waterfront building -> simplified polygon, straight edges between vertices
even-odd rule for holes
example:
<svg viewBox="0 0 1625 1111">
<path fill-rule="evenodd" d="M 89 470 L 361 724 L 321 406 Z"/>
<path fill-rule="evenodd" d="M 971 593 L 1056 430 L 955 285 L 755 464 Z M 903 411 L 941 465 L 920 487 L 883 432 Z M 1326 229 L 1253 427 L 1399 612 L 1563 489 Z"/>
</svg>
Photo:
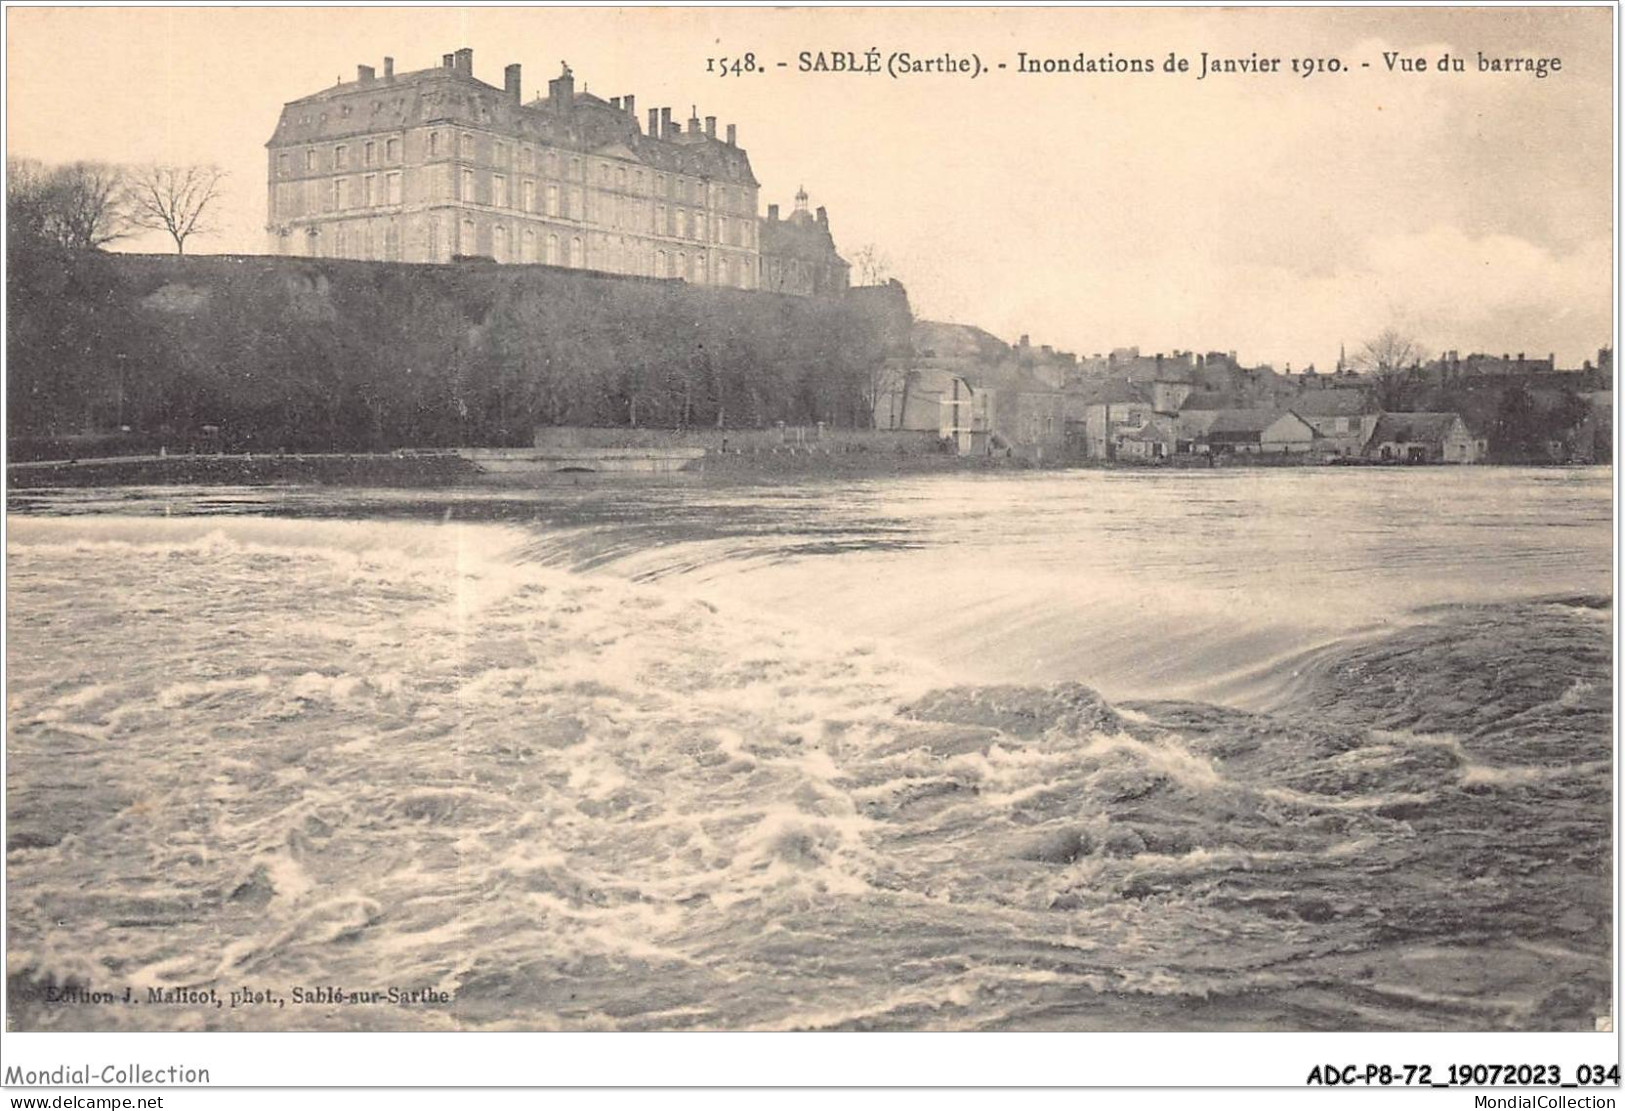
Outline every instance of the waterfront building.
<svg viewBox="0 0 1625 1111">
<path fill-rule="evenodd" d="M 1399 412 L 1382 414 L 1366 445 L 1365 456 L 1371 460 L 1419 463 L 1451 463 L 1466 464 L 1479 462 L 1487 453 L 1487 441 L 1474 435 L 1460 415 L 1453 412 Z"/>
<path fill-rule="evenodd" d="M 1308 389 L 1290 405 L 1290 410 L 1313 428 L 1317 434 L 1317 450 L 1326 454 L 1347 457 L 1359 456 L 1378 422 L 1380 410 L 1371 392 L 1356 388 Z"/>
</svg>

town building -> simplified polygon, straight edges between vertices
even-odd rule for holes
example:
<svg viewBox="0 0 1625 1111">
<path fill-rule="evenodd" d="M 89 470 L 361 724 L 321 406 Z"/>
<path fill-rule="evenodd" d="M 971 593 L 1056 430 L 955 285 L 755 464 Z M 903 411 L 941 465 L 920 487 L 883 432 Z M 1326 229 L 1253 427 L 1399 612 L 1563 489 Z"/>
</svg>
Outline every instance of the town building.
<svg viewBox="0 0 1625 1111">
<path fill-rule="evenodd" d="M 1554 354 L 1543 358 L 1526 358 L 1525 354 L 1495 356 L 1481 353 L 1472 353 L 1462 358 L 1457 350 L 1450 350 L 1429 364 L 1428 369 L 1447 381 L 1465 378 L 1497 377 L 1512 375 L 1551 374 L 1556 370 Z"/>
<path fill-rule="evenodd" d="M 1381 414 L 1365 448 L 1366 459 L 1388 462 L 1469 464 L 1479 462 L 1487 452 L 1487 441 L 1474 436 L 1460 415 L 1453 412 L 1398 412 Z"/>
<path fill-rule="evenodd" d="M 1217 411 L 1196 444 L 1198 451 L 1205 447 L 1209 454 L 1287 454 L 1308 452 L 1314 447 L 1315 431 L 1306 421 L 1289 411 L 1265 409 L 1227 409 Z"/>
<path fill-rule="evenodd" d="M 1380 416 L 1379 408 L 1369 391 L 1354 388 L 1307 389 L 1288 408 L 1310 425 L 1318 435 L 1316 450 L 1329 456 L 1356 457 L 1360 455 Z"/>
<path fill-rule="evenodd" d="M 523 101 L 520 65 L 507 65 L 501 89 L 474 77 L 472 49 L 445 55 L 439 67 L 398 74 L 387 57 L 380 75 L 370 66 L 358 65 L 356 79 L 290 102 L 283 109 L 268 150 L 268 235 L 272 254 L 432 263 L 479 256 L 501 263 L 535 263 L 754 290 L 761 280 L 757 181 L 732 124 L 719 136 L 716 119 L 692 112 L 685 128 L 666 107 L 648 110 L 647 128 L 640 125 L 633 95 L 604 99 L 577 88 L 569 66 L 549 82 L 547 96 Z"/>
<path fill-rule="evenodd" d="M 850 282 L 850 265 L 838 253 L 830 230 L 826 208 L 819 206 L 815 215 L 808 213 L 808 194 L 803 187 L 796 193 L 794 209 L 788 218 L 780 220 L 778 204 L 769 205 L 767 215 L 760 223 L 759 288 L 765 291 L 810 296 L 840 295 L 848 289 Z"/>
<path fill-rule="evenodd" d="M 917 368 L 902 371 L 879 395 L 874 426 L 879 431 L 932 432 L 940 439 L 951 444 L 956 455 L 988 454 L 992 391 L 976 389 L 960 375 L 941 369 Z"/>
<path fill-rule="evenodd" d="M 1069 429 L 1073 453 L 1084 459 L 1108 461 L 1118 458 L 1127 439 L 1136 438 L 1150 424 L 1155 413 L 1152 384 L 1117 379 L 1087 384 L 1072 395 L 1069 416 Z"/>
<path fill-rule="evenodd" d="M 893 361 L 875 396 L 875 428 L 917 431 L 935 430 L 957 454 L 1008 454 L 1039 462 L 1057 462 L 1063 457 L 1067 432 L 1067 394 L 1024 362 L 1021 346 L 1013 347 L 975 326 L 921 320 L 912 326 L 912 351 L 906 359 Z"/>
</svg>

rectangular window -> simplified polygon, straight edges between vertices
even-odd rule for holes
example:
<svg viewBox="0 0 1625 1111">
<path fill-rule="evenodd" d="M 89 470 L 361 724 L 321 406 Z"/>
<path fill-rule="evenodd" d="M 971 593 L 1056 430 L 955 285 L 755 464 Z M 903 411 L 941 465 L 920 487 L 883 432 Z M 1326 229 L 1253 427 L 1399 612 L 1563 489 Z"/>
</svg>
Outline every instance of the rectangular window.
<svg viewBox="0 0 1625 1111">
<path fill-rule="evenodd" d="M 559 187 L 556 185 L 548 185 L 546 195 L 546 214 L 549 216 L 559 216 Z"/>
<path fill-rule="evenodd" d="M 305 153 L 305 167 L 306 171 L 316 171 L 317 155 L 315 150 L 307 150 Z"/>
<path fill-rule="evenodd" d="M 342 145 L 334 147 L 333 163 L 335 169 L 342 169 L 346 168 L 347 154 L 347 148 Z"/>
<path fill-rule="evenodd" d="M 531 180 L 526 180 L 523 184 L 523 210 L 528 213 L 533 213 L 536 211 L 535 200 L 535 182 Z"/>
<path fill-rule="evenodd" d="M 474 156 L 474 151 L 473 136 L 469 133 L 462 133 L 459 142 L 459 156 L 465 158 L 472 159 Z"/>
<path fill-rule="evenodd" d="M 342 178 L 334 179 L 333 190 L 333 207 L 338 210 L 346 209 L 348 203 L 348 195 L 347 180 Z"/>
<path fill-rule="evenodd" d="M 495 149 L 495 153 L 494 164 L 505 168 L 508 164 L 508 146 L 504 143 L 497 143 Z"/>
<path fill-rule="evenodd" d="M 391 163 L 399 162 L 400 158 L 400 140 L 395 138 L 389 138 L 386 143 L 386 160 Z"/>
<path fill-rule="evenodd" d="M 282 154 L 278 156 L 278 175 L 285 177 L 290 173 L 290 157 L 286 154 Z"/>
<path fill-rule="evenodd" d="M 439 142 L 439 136 L 438 132 L 430 132 L 428 139 L 428 153 L 432 156 L 438 154 Z"/>
<path fill-rule="evenodd" d="M 474 172 L 466 168 L 462 172 L 462 187 L 460 199 L 466 202 L 472 202 L 475 198 Z"/>
<path fill-rule="evenodd" d="M 507 207 L 508 202 L 507 195 L 507 183 L 506 178 L 500 175 L 494 175 L 492 181 L 493 186 L 491 203 L 497 207 Z"/>
<path fill-rule="evenodd" d="M 401 176 L 399 172 L 386 174 L 387 203 L 394 205 L 402 203 L 402 187 Z"/>
<path fill-rule="evenodd" d="M 370 166 L 375 164 L 376 146 L 374 142 L 369 141 L 364 144 L 364 164 Z"/>
<path fill-rule="evenodd" d="M 366 175 L 362 180 L 362 205 L 369 207 L 375 203 L 375 175 Z"/>
</svg>

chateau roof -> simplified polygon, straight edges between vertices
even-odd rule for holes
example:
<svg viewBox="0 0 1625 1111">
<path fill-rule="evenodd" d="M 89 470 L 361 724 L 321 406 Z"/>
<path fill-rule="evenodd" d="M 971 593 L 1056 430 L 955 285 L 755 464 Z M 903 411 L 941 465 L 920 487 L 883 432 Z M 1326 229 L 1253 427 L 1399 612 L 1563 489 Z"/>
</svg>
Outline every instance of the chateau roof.
<svg viewBox="0 0 1625 1111">
<path fill-rule="evenodd" d="M 762 254 L 794 258 L 821 263 L 828 261 L 833 256 L 844 264 L 845 259 L 840 259 L 832 236 L 826 224 L 816 221 L 802 213 L 795 213 L 790 219 L 778 220 L 765 217 L 760 219 L 759 249 Z"/>
<path fill-rule="evenodd" d="M 638 161 L 658 171 L 687 174 L 751 186 L 757 185 L 746 150 L 708 135 L 685 132 L 664 140 L 643 134 L 634 115 L 588 92 L 576 92 L 566 100 L 547 97 L 520 104 L 513 95 L 456 68 L 443 66 L 343 83 L 286 103 L 268 148 L 332 141 L 437 123 L 505 134 L 516 139 L 590 154 L 620 143 Z"/>
</svg>

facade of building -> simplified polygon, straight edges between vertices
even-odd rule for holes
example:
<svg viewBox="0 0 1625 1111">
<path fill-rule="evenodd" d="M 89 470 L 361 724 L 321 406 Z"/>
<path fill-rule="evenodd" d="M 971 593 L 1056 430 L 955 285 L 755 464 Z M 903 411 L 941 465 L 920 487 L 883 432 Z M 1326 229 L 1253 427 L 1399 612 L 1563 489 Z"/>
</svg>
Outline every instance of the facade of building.
<svg viewBox="0 0 1625 1111">
<path fill-rule="evenodd" d="M 758 184 L 732 124 L 718 137 L 715 117 L 691 116 L 685 129 L 666 108 L 649 110 L 647 130 L 640 126 L 633 96 L 604 99 L 577 89 L 569 67 L 548 83 L 548 96 L 524 103 L 519 65 L 507 66 L 503 89 L 474 78 L 471 49 L 445 55 L 439 67 L 397 75 L 386 57 L 382 74 L 360 65 L 356 79 L 286 104 L 268 148 L 268 232 L 272 254 L 429 263 L 479 256 L 503 263 L 535 263 L 747 289 L 759 285 Z"/>
<path fill-rule="evenodd" d="M 1304 453 L 1312 450 L 1316 432 L 1307 422 L 1289 411 L 1262 409 L 1227 409 L 1218 411 L 1197 443 L 1197 450 L 1204 448 L 1211 454 L 1279 454 Z"/>
<path fill-rule="evenodd" d="M 1307 389 L 1290 407 L 1291 411 L 1313 427 L 1318 435 L 1317 450 L 1331 456 L 1358 457 L 1377 424 L 1380 413 L 1374 398 L 1366 391 L 1352 388 Z"/>
<path fill-rule="evenodd" d="M 1448 463 L 1466 464 L 1479 462 L 1487 453 L 1487 442 L 1475 436 L 1457 413 L 1402 412 L 1382 414 L 1364 450 L 1367 458 L 1383 462 Z"/>
<path fill-rule="evenodd" d="M 850 283 L 850 266 L 837 252 L 830 230 L 826 209 L 820 205 L 814 215 L 808 213 L 808 195 L 803 187 L 796 195 L 794 208 L 788 219 L 780 220 L 778 205 L 768 205 L 768 215 L 760 223 L 759 288 L 765 291 L 787 293 L 804 296 L 838 296 L 846 291 Z"/>
<path fill-rule="evenodd" d="M 975 389 L 963 378 L 946 370 L 928 369 L 905 370 L 886 383 L 878 394 L 874 426 L 880 431 L 918 431 L 934 433 L 939 439 L 950 442 L 955 453 L 961 455 L 986 454 L 991 423 L 992 391 Z"/>
<path fill-rule="evenodd" d="M 1125 381 L 1105 381 L 1088 385 L 1071 396 L 1069 423 L 1074 454 L 1084 459 L 1109 460 L 1117 458 L 1128 438 L 1135 437 L 1151 423 L 1156 412 L 1150 384 Z"/>
</svg>

